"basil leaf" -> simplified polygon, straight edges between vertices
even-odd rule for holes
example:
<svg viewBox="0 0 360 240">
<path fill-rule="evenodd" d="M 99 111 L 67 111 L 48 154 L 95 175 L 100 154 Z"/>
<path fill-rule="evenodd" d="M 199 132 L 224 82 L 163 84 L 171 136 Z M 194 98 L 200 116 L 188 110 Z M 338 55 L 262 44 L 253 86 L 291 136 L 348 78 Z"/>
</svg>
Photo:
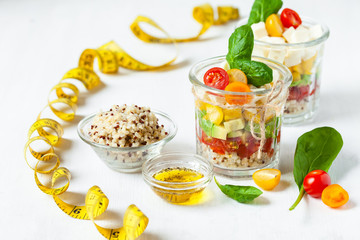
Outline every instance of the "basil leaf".
<svg viewBox="0 0 360 240">
<path fill-rule="evenodd" d="M 255 187 L 251 186 L 246 186 L 226 185 L 222 185 L 218 183 L 215 177 L 214 178 L 214 179 L 217 185 L 224 194 L 233 199 L 241 203 L 247 203 L 253 200 L 262 194 L 263 192 Z"/>
<path fill-rule="evenodd" d="M 232 34 L 229 39 L 228 52 L 226 59 L 228 62 L 230 66 L 230 68 L 234 68 L 233 64 L 236 58 L 237 59 L 244 59 L 251 60 L 251 57 L 253 49 L 254 41 L 254 37 L 253 32 L 250 26 L 244 25 L 239 27 L 232 33 Z"/>
<path fill-rule="evenodd" d="M 283 4 L 282 0 L 255 0 L 255 1 L 252 7 L 248 21 L 249 26 L 255 23 L 262 22 L 260 21 L 265 22 L 268 16 L 279 11 Z"/>
<path fill-rule="evenodd" d="M 260 62 L 248 60 L 240 59 L 236 59 L 232 66 L 230 64 L 231 68 L 236 68 L 240 69 L 246 74 L 248 82 L 249 83 L 257 87 L 259 87 L 268 83 L 272 82 L 273 78 L 273 76 L 272 69 L 265 64 Z"/>
<path fill-rule="evenodd" d="M 295 181 L 297 184 L 300 191 L 299 195 L 297 199 L 294 204 L 290 208 L 290 210 L 293 210 L 301 200 L 305 192 L 303 186 L 303 181 L 306 175 L 310 172 L 314 170 L 323 170 L 327 172 L 340 151 L 343 145 L 343 141 L 340 133 L 333 128 L 329 127 L 321 127 L 313 130 L 304 134 L 298 138 L 295 152 L 294 161 L 294 168 L 293 172 Z"/>
<path fill-rule="evenodd" d="M 328 127 L 320 127 L 322 128 L 317 128 L 300 136 L 297 142 L 294 159 L 294 170 L 293 170 L 295 181 L 300 189 L 302 187 L 303 181 L 305 177 L 310 171 L 317 170 L 323 170 L 327 172 L 340 151 L 343 145 L 343 141 L 341 135 L 334 128 Z"/>
</svg>

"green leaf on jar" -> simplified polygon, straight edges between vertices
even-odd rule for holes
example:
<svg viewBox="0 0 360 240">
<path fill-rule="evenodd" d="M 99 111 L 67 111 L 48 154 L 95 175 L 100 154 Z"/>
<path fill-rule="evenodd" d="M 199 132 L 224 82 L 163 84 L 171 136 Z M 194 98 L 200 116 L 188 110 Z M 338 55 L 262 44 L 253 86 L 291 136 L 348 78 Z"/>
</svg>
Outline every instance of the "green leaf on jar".
<svg viewBox="0 0 360 240">
<path fill-rule="evenodd" d="M 253 85 L 257 87 L 260 87 L 273 81 L 273 74 L 272 69 L 265 64 L 260 62 L 248 60 L 240 59 L 235 59 L 233 63 L 232 62 L 233 66 L 232 68 L 237 68 L 241 70 L 245 73 L 247 77 L 248 83 Z"/>
<path fill-rule="evenodd" d="M 226 59 L 229 64 L 231 69 L 236 67 L 234 63 L 236 59 L 242 59 L 251 60 L 252 50 L 253 52 L 254 41 L 254 37 L 253 32 L 250 26 L 246 25 L 243 25 L 243 26 L 236 28 L 229 38 L 228 53 L 226 56 Z"/>
<path fill-rule="evenodd" d="M 255 0 L 252 7 L 248 21 L 249 26 L 255 23 L 261 22 L 265 22 L 268 16 L 275 13 L 276 14 L 281 8 L 283 4 L 282 0 Z"/>
</svg>

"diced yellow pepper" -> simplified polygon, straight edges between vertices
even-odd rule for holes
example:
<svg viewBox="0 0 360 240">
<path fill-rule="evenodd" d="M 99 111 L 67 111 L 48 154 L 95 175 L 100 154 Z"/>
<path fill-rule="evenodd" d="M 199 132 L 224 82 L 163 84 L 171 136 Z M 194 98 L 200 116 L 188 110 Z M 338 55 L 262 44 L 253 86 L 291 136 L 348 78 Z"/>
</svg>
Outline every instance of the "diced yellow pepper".
<svg viewBox="0 0 360 240">
<path fill-rule="evenodd" d="M 304 73 L 301 62 L 300 64 L 296 65 L 292 67 L 292 72 L 298 72 L 299 74 L 303 74 Z"/>
<path fill-rule="evenodd" d="M 198 99 L 195 101 L 195 106 L 200 110 L 202 110 L 200 111 L 206 110 L 206 103 Z"/>
<path fill-rule="evenodd" d="M 225 121 L 229 121 L 230 120 L 242 118 L 242 112 L 240 108 L 236 109 L 223 109 L 224 119 Z"/>
<path fill-rule="evenodd" d="M 244 114 L 244 118 L 248 121 L 251 121 L 252 118 L 254 117 L 254 120 L 255 123 L 260 123 L 260 118 L 261 120 L 260 112 L 259 114 L 258 112 L 255 117 L 254 116 L 255 115 L 255 114 L 247 110 L 245 110 L 243 116 Z M 273 118 L 275 114 L 274 113 L 273 111 L 267 111 L 265 117 L 265 121 L 267 122 Z"/>
<path fill-rule="evenodd" d="M 301 64 L 305 74 L 310 74 L 308 75 L 312 74 L 312 69 L 317 56 L 317 54 L 315 55 L 309 59 L 302 62 L 302 64 Z"/>
<path fill-rule="evenodd" d="M 295 82 L 301 80 L 301 76 L 299 72 L 294 72 L 296 71 L 292 72 L 293 80 Z"/>
<path fill-rule="evenodd" d="M 220 107 L 211 105 L 210 104 L 206 104 L 206 116 L 205 114 L 204 119 L 209 120 L 213 123 L 217 125 L 221 125 L 220 124 L 223 120 L 224 115 L 222 109 Z"/>
</svg>

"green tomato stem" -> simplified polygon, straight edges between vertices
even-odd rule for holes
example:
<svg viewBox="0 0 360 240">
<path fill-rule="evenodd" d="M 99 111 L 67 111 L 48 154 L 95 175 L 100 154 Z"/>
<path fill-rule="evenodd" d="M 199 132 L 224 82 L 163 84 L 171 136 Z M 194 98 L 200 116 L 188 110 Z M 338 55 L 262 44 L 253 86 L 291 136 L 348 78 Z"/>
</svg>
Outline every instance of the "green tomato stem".
<svg viewBox="0 0 360 240">
<path fill-rule="evenodd" d="M 305 191 L 303 187 L 303 185 L 300 190 L 299 194 L 295 202 L 289 209 L 290 211 L 294 209 L 295 209 L 295 207 L 299 204 L 305 193 Z"/>
</svg>

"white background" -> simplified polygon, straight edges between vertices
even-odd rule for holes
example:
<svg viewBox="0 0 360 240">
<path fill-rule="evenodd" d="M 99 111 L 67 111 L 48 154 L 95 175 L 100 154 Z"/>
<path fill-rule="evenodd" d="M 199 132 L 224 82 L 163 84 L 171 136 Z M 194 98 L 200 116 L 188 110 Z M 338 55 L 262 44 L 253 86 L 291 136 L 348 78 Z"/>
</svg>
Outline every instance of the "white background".
<svg viewBox="0 0 360 240">
<path fill-rule="evenodd" d="M 121 226 L 123 214 L 129 204 L 134 203 L 151 219 L 141 239 L 156 240 L 197 239 L 359 239 L 360 170 L 359 103 L 360 80 L 359 73 L 359 1 L 296 0 L 286 0 L 283 6 L 293 8 L 301 15 L 307 15 L 325 22 L 330 28 L 330 37 L 326 44 L 323 68 L 320 111 L 313 123 L 295 127 L 284 127 L 282 132 L 280 168 L 283 174 L 281 183 L 273 192 L 267 192 L 250 204 L 241 204 L 224 196 L 212 181 L 207 190 L 208 201 L 199 206 L 178 206 L 168 204 L 155 195 L 143 181 L 140 174 L 121 174 L 108 169 L 88 146 L 80 140 L 76 133 L 76 124 L 84 116 L 101 109 L 106 110 L 113 104 L 131 103 L 148 106 L 167 112 L 177 123 L 179 128 L 177 136 L 165 147 L 164 151 L 195 152 L 194 115 L 191 87 L 187 76 L 191 65 L 200 60 L 227 53 L 227 40 L 234 28 L 234 23 L 213 27 L 201 37 L 201 41 L 180 44 L 180 55 L 173 67 L 165 71 L 135 72 L 122 69 L 115 75 L 100 75 L 104 85 L 90 92 L 82 92 L 76 119 L 66 127 L 63 141 L 57 150 L 61 157 L 62 165 L 71 170 L 73 176 L 69 190 L 63 197 L 69 202 L 81 204 L 88 189 L 94 185 L 99 185 L 110 200 L 108 211 L 101 217 L 100 225 L 115 227 Z M 63 213 L 49 196 L 41 192 L 35 184 L 32 170 L 28 168 L 23 157 L 23 149 L 28 129 L 35 120 L 38 113 L 46 104 L 48 92 L 60 79 L 65 72 L 75 67 L 82 51 L 87 48 L 95 48 L 111 40 L 115 40 L 134 57 L 155 64 L 171 58 L 174 54 L 173 47 L 144 44 L 132 35 L 129 26 L 136 16 L 142 14 L 155 20 L 173 36 L 194 36 L 201 27 L 192 18 L 192 7 L 207 1 L 148 1 L 144 0 L 122 1 L 22 1 L 2 0 L 0 4 L 0 82 L 1 135 L 0 150 L 0 175 L 1 181 L 0 196 L 1 202 L 0 239 L 103 239 L 91 222 L 73 219 Z M 317 199 L 305 197 L 293 212 L 287 211 L 297 196 L 298 190 L 292 176 L 293 156 L 297 138 L 305 132 L 320 126 L 333 126 L 343 135 L 344 147 L 330 170 L 332 181 L 343 186 L 350 194 L 350 201 L 340 209 L 331 209 Z M 239 7 L 242 15 L 248 15 L 253 0 L 239 1 L 211 1 L 212 5 L 231 4 Z M 233 181 L 218 177 L 222 183 L 233 183 L 245 185 L 255 185 L 251 180 Z"/>
</svg>

